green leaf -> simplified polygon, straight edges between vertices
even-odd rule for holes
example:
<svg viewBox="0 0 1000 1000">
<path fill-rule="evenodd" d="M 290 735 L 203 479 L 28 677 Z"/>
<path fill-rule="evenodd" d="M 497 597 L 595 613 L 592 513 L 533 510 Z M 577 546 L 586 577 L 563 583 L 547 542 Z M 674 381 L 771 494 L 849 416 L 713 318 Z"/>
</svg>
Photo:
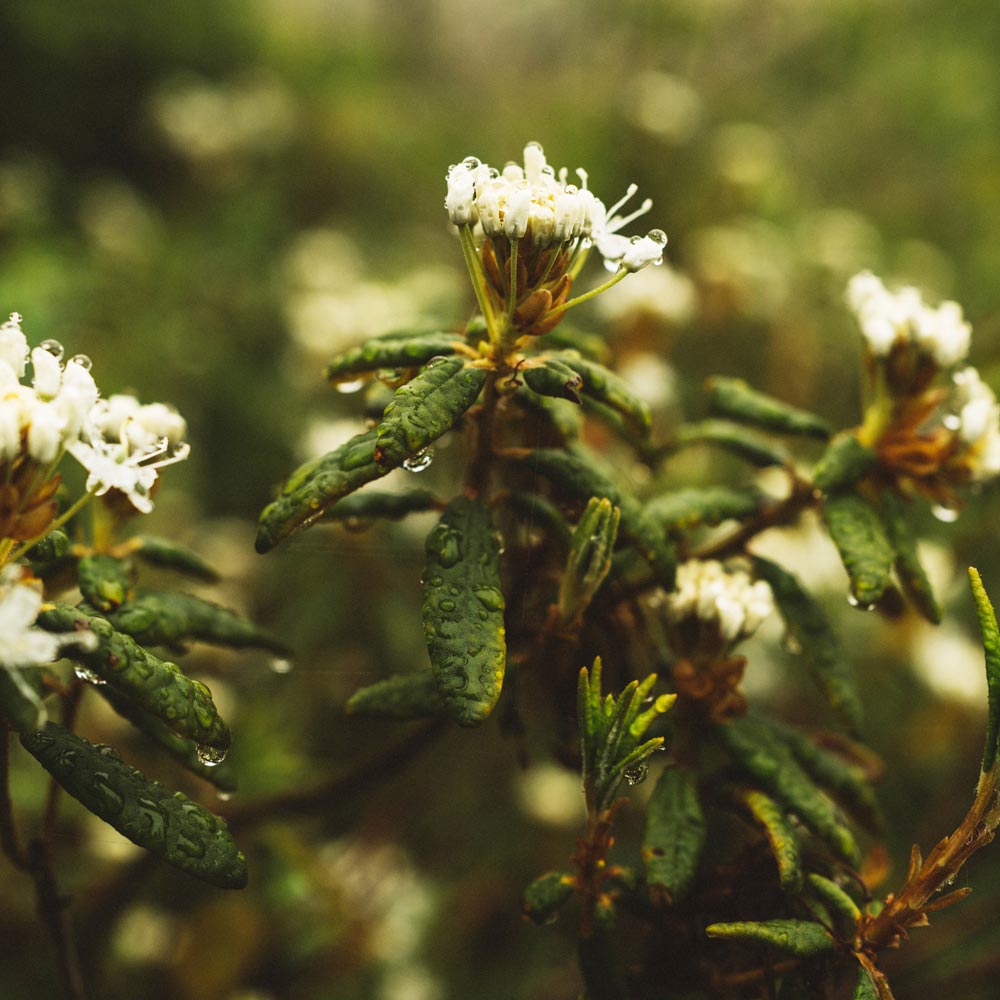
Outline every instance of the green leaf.
<svg viewBox="0 0 1000 1000">
<path fill-rule="evenodd" d="M 566 568 L 561 581 L 558 602 L 560 619 L 564 626 L 579 619 L 593 598 L 611 567 L 612 554 L 617 536 L 621 511 L 608 500 L 595 498 L 591 499 L 571 538 Z"/>
<path fill-rule="evenodd" d="M 57 529 L 49 533 L 33 545 L 29 551 L 29 558 L 32 563 L 48 563 L 65 558 L 70 553 L 71 543 L 68 535 L 63 531 Z"/>
<path fill-rule="evenodd" d="M 720 420 L 707 420 L 684 425 L 678 430 L 675 445 L 681 447 L 697 444 L 709 444 L 720 448 L 759 468 L 774 466 L 788 466 L 792 461 L 791 456 L 784 447 L 736 424 Z"/>
<path fill-rule="evenodd" d="M 669 590 L 673 588 L 676 571 L 676 549 L 663 527 L 647 514 L 637 499 L 618 486 L 616 473 L 581 445 L 571 444 L 563 449 L 550 448 L 540 449 L 508 457 L 530 471 L 545 478 L 561 493 L 585 504 L 595 497 L 607 499 L 620 510 L 619 533 L 626 538 L 652 567 L 660 583 Z"/>
<path fill-rule="evenodd" d="M 835 918 L 838 932 L 846 938 L 853 938 L 858 929 L 862 914 L 856 902 L 837 883 L 817 873 L 809 873 L 808 882 L 810 888 L 825 906 L 830 914 Z"/>
<path fill-rule="evenodd" d="M 445 704 L 438 687 L 438 683 L 432 671 L 422 671 L 412 674 L 396 675 L 360 689 L 353 694 L 346 704 L 346 711 L 351 714 L 404 721 L 442 714 L 445 709 Z"/>
<path fill-rule="evenodd" d="M 907 596 L 920 613 L 933 624 L 939 624 L 941 620 L 941 610 L 937 602 L 925 571 L 919 560 L 916 541 L 905 520 L 902 502 L 896 493 L 886 489 L 881 495 L 882 514 L 895 555 L 894 564 L 897 576 Z"/>
<path fill-rule="evenodd" d="M 747 810 L 758 825 L 762 827 L 777 865 L 780 886 L 785 892 L 798 893 L 803 885 L 803 871 L 797 835 L 783 808 L 771 797 L 756 789 L 738 788 L 733 791 L 734 796 Z"/>
<path fill-rule="evenodd" d="M 102 554 L 91 554 L 83 557 L 79 560 L 77 568 L 77 582 L 84 599 L 94 607 L 103 612 L 109 611 L 124 603 L 132 592 L 135 580 L 134 568 L 129 560 Z"/>
<path fill-rule="evenodd" d="M 203 684 L 187 677 L 176 664 L 161 660 L 144 649 L 131 637 L 117 631 L 108 620 L 62 605 L 39 613 L 37 622 L 40 627 L 55 633 L 92 633 L 96 638 L 97 648 L 81 646 L 69 647 L 65 655 L 79 663 L 132 701 L 140 708 L 158 717 L 176 734 L 194 740 L 204 758 L 215 757 L 221 760 L 231 741 L 230 730 L 218 714 L 209 689 Z"/>
<path fill-rule="evenodd" d="M 505 604 L 500 581 L 500 545 L 487 507 L 479 501 L 460 496 L 452 501 L 426 540 L 426 567 L 424 578 L 423 621 L 425 639 L 438 687 L 448 713 L 461 725 L 472 726 L 489 716 L 499 697 L 504 674 L 506 655 L 504 616 Z"/>
<path fill-rule="evenodd" d="M 879 511 L 871 504 L 857 494 L 832 494 L 825 498 L 822 509 L 825 522 L 850 579 L 851 594 L 854 603 L 865 610 L 873 607 L 882 596 L 890 582 L 894 552 Z"/>
<path fill-rule="evenodd" d="M 556 918 L 558 911 L 574 893 L 574 881 L 571 873 L 553 871 L 545 874 L 536 879 L 523 891 L 522 913 L 539 926 L 550 923 Z"/>
<path fill-rule="evenodd" d="M 831 627 L 822 606 L 805 591 L 796 577 L 777 564 L 760 557 L 754 557 L 754 574 L 769 584 L 785 624 L 789 643 L 800 650 L 810 672 L 833 708 L 840 713 L 855 734 L 860 730 L 863 719 L 863 708 L 850 665 L 843 655 L 837 635 Z"/>
<path fill-rule="evenodd" d="M 710 408 L 714 411 L 743 423 L 750 423 L 772 431 L 828 439 L 833 430 L 826 421 L 812 413 L 789 404 L 752 388 L 742 379 L 720 376 L 713 376 L 707 382 Z"/>
<path fill-rule="evenodd" d="M 655 897 L 660 897 L 672 904 L 682 899 L 689 891 L 695 876 L 707 835 L 707 827 L 699 798 L 696 774 L 688 768 L 668 767 L 661 774 L 648 803 L 645 834 L 641 851 L 648 884 Z"/>
<path fill-rule="evenodd" d="M 198 640 L 232 648 L 259 647 L 283 655 L 289 653 L 288 646 L 233 611 L 193 595 L 175 592 L 146 591 L 141 593 L 109 615 L 109 619 L 116 629 L 131 636 L 142 645 L 176 645 L 188 640 Z"/>
<path fill-rule="evenodd" d="M 880 1000 L 879 992 L 869 973 L 863 966 L 859 966 L 857 977 L 852 995 L 852 1000 Z"/>
<path fill-rule="evenodd" d="M 524 367 L 519 373 L 530 390 L 540 395 L 548 397 L 566 399 L 578 404 L 581 402 L 580 391 L 584 382 L 579 374 L 566 364 L 556 359 L 543 357 L 531 360 L 531 367 Z"/>
<path fill-rule="evenodd" d="M 328 510 L 327 517 L 334 520 L 359 523 L 363 524 L 375 519 L 400 520 L 411 514 L 436 509 L 439 503 L 433 493 L 425 490 L 412 490 L 400 492 L 390 492 L 374 490 L 364 490 L 341 499 Z"/>
<path fill-rule="evenodd" d="M 544 344 L 547 348 L 576 350 L 590 360 L 606 364 L 610 359 L 610 352 L 606 339 L 600 335 L 582 331 L 563 320 L 558 326 L 544 334 Z"/>
<path fill-rule="evenodd" d="M 989 706 L 987 732 L 982 764 L 983 773 L 989 772 L 997 761 L 1000 737 L 1000 632 L 993 607 L 987 595 L 978 570 L 969 566 L 968 574 L 979 620 L 984 647 Z"/>
<path fill-rule="evenodd" d="M 810 921 L 787 919 L 776 919 L 771 921 L 720 923 L 712 924 L 706 927 L 706 933 L 710 938 L 757 942 L 789 955 L 799 958 L 812 958 L 833 951 L 837 945 L 829 933 L 821 924 Z"/>
<path fill-rule="evenodd" d="M 21 743 L 65 789 L 89 810 L 130 840 L 174 866 L 199 879 L 221 888 L 233 889 L 246 887 L 247 881 L 246 860 L 233 841 L 223 820 L 179 792 L 172 792 L 125 763 L 112 748 L 94 744 L 52 723 L 47 723 L 44 729 L 21 736 Z"/>
<path fill-rule="evenodd" d="M 648 517 L 671 532 L 684 532 L 703 525 L 717 525 L 728 519 L 744 520 L 758 513 L 765 498 L 755 490 L 741 490 L 724 487 L 682 489 L 659 495 L 646 503 L 645 508 Z"/>
<path fill-rule="evenodd" d="M 325 379 L 334 383 L 346 380 L 353 380 L 359 375 L 374 372 L 380 369 L 413 368 L 422 366 L 437 356 L 452 355 L 462 344 L 461 338 L 447 333 L 434 333 L 419 336 L 405 335 L 396 337 L 372 339 L 340 355 L 328 364 L 324 371 Z"/>
<path fill-rule="evenodd" d="M 0 715 L 17 733 L 31 732 L 45 723 L 46 715 L 40 691 L 29 681 L 27 673 L 15 667 L 0 666 Z M 6 732 L 0 732 L 0 738 L 6 738 Z"/>
<path fill-rule="evenodd" d="M 852 433 L 845 433 L 835 438 L 821 457 L 813 473 L 813 483 L 816 488 L 826 493 L 842 492 L 851 488 L 873 467 L 877 460 L 877 455 L 873 450 L 862 445 Z"/>
<path fill-rule="evenodd" d="M 828 844 L 838 857 L 855 866 L 860 863 L 860 854 L 852 833 L 841 821 L 835 808 L 800 765 L 785 742 L 763 719 L 749 715 L 713 727 L 720 741 L 740 769 L 759 787 L 778 801 L 787 810 L 796 814 L 802 822 Z"/>
<path fill-rule="evenodd" d="M 150 565 L 175 571 L 210 584 L 219 580 L 219 574 L 209 563 L 192 550 L 168 540 L 153 536 L 141 535 L 129 541 L 130 550 L 143 561 Z"/>
<path fill-rule="evenodd" d="M 330 507 L 343 497 L 387 473 L 390 468 L 375 462 L 376 430 L 371 429 L 356 436 L 325 456 L 308 462 L 295 471 L 286 483 L 280 496 L 265 508 L 260 517 L 256 542 L 257 551 L 264 554 L 294 531 L 318 521 Z"/>
<path fill-rule="evenodd" d="M 138 707 L 135 703 L 108 684 L 96 685 L 97 691 L 118 715 L 125 719 L 168 754 L 182 764 L 186 769 L 224 792 L 234 792 L 237 786 L 236 774 L 228 760 L 216 764 L 203 761 L 198 753 L 198 744 L 173 732 L 160 718 Z"/>
<path fill-rule="evenodd" d="M 469 366 L 463 358 L 454 356 L 432 361 L 414 378 L 399 388 L 386 408 L 381 422 L 376 430 L 377 438 L 374 456 L 377 463 L 388 468 L 395 468 L 424 449 L 452 427 L 477 399 L 487 379 L 487 369 Z"/>
<path fill-rule="evenodd" d="M 566 350 L 549 356 L 551 360 L 560 362 L 574 371 L 582 380 L 582 392 L 588 397 L 620 414 L 633 432 L 642 435 L 648 434 L 651 427 L 651 415 L 649 405 L 639 398 L 625 381 L 598 362 L 590 360 L 575 350 Z"/>
</svg>

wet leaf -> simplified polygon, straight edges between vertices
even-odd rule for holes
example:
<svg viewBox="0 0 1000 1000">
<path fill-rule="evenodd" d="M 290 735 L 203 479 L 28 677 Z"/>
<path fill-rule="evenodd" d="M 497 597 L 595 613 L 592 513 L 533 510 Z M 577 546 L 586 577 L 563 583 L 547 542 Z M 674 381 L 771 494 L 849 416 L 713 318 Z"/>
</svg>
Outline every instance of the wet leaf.
<svg viewBox="0 0 1000 1000">
<path fill-rule="evenodd" d="M 789 404 L 752 388 L 742 379 L 720 376 L 713 376 L 707 382 L 710 408 L 724 416 L 734 418 L 741 423 L 750 423 L 771 431 L 827 439 L 833 431 L 830 425 L 817 415 Z"/>
<path fill-rule="evenodd" d="M 906 595 L 921 614 L 934 625 L 941 622 L 941 611 L 925 571 L 919 560 L 916 540 L 905 520 L 902 501 L 892 490 L 885 490 L 881 496 L 881 504 L 884 521 L 895 555 L 894 565 L 898 579 Z"/>
<path fill-rule="evenodd" d="M 856 934 L 862 915 L 857 903 L 836 882 L 817 873 L 809 873 L 808 878 L 808 885 L 836 921 L 836 928 L 841 935 L 850 939 Z"/>
<path fill-rule="evenodd" d="M 986 739 L 982 763 L 982 773 L 990 772 L 997 760 L 1000 731 L 1000 632 L 993 607 L 983 585 L 979 571 L 969 566 L 968 574 L 982 634 L 985 656 L 989 711 Z"/>
<path fill-rule="evenodd" d="M 743 520 L 752 516 L 760 510 L 764 500 L 763 496 L 755 490 L 743 490 L 724 487 L 682 489 L 659 495 L 646 503 L 645 508 L 648 517 L 672 532 L 683 532 L 702 525 L 717 525 L 728 519 Z"/>
<path fill-rule="evenodd" d="M 476 725 L 489 716 L 500 695 L 505 668 L 506 652 L 504 617 L 505 604 L 500 581 L 500 546 L 488 509 L 479 501 L 460 496 L 451 502 L 426 541 L 423 612 L 424 635 L 438 687 L 448 713 L 461 725 Z"/>
<path fill-rule="evenodd" d="M 130 840 L 174 866 L 199 879 L 221 888 L 243 888 L 247 882 L 246 860 L 232 839 L 224 821 L 179 792 L 172 792 L 125 763 L 112 748 L 94 744 L 52 723 L 47 723 L 44 729 L 21 736 L 22 744 L 64 788 L 88 809 Z"/>
<path fill-rule="evenodd" d="M 550 359 L 563 363 L 582 379 L 582 391 L 584 395 L 620 414 L 632 432 L 641 435 L 647 435 L 651 427 L 651 415 L 649 405 L 641 400 L 624 380 L 600 363 L 586 358 L 577 351 L 569 350 L 550 355 Z"/>
<path fill-rule="evenodd" d="M 781 952 L 799 958 L 811 958 L 835 950 L 836 943 L 829 933 L 821 924 L 810 921 L 787 919 L 776 919 L 771 921 L 720 923 L 709 925 L 705 931 L 709 937 L 718 939 L 739 940 L 761 943 Z"/>
<path fill-rule="evenodd" d="M 579 374 L 563 362 L 550 358 L 540 358 L 532 361 L 532 367 L 526 367 L 520 371 L 520 375 L 530 390 L 543 396 L 566 399 L 576 403 L 581 403 L 580 390 L 584 382 Z"/>
<path fill-rule="evenodd" d="M 675 442 L 677 447 L 688 446 L 695 444 L 709 444 L 729 452 L 756 467 L 787 466 L 792 462 L 790 453 L 782 446 L 736 424 L 720 420 L 707 420 L 684 425 L 679 431 Z"/>
<path fill-rule="evenodd" d="M 851 595 L 856 605 L 865 609 L 873 607 L 889 586 L 894 553 L 880 513 L 875 507 L 857 494 L 832 494 L 825 498 L 822 509 L 825 522 L 850 579 Z"/>
<path fill-rule="evenodd" d="M 847 491 L 857 483 L 875 464 L 877 457 L 873 450 L 862 445 L 852 433 L 846 433 L 835 438 L 821 457 L 813 472 L 813 483 L 816 488 L 826 493 L 833 493 Z"/>
<path fill-rule="evenodd" d="M 219 581 L 219 573 L 197 553 L 172 541 L 154 536 L 142 535 L 133 539 L 128 543 L 130 550 L 143 561 L 159 568 L 169 569 L 208 583 Z"/>
<path fill-rule="evenodd" d="M 668 767 L 661 774 L 647 806 L 646 829 L 641 852 L 647 881 L 654 896 L 663 896 L 672 904 L 682 899 L 689 891 L 695 876 L 707 835 L 707 826 L 700 803 L 696 774 L 688 768 Z"/>
<path fill-rule="evenodd" d="M 756 576 L 766 581 L 771 587 L 775 602 L 784 620 L 789 642 L 799 649 L 810 672 L 833 708 L 841 714 L 854 733 L 858 732 L 862 726 L 863 708 L 850 665 L 844 657 L 839 641 L 822 607 L 801 585 L 795 576 L 777 564 L 756 556 L 753 561 Z"/>
<path fill-rule="evenodd" d="M 77 568 L 77 582 L 82 595 L 87 602 L 102 612 L 109 611 L 124 603 L 132 593 L 135 581 L 134 568 L 129 560 L 102 554 L 85 555 L 79 560 Z"/>
<path fill-rule="evenodd" d="M 375 462 L 387 468 L 394 468 L 423 450 L 452 427 L 476 401 L 486 381 L 487 369 L 468 366 L 464 359 L 454 356 L 432 361 L 414 378 L 396 390 L 376 431 Z"/>
<path fill-rule="evenodd" d="M 372 339 L 343 353 L 329 363 L 324 371 L 325 378 L 332 383 L 354 379 L 359 375 L 371 373 L 381 369 L 410 368 L 422 367 L 434 357 L 451 355 L 462 345 L 461 338 L 445 332 L 417 336 L 405 335 Z"/>
<path fill-rule="evenodd" d="M 442 714 L 445 709 L 445 704 L 438 687 L 438 683 L 432 671 L 422 671 L 412 674 L 396 675 L 360 689 L 351 696 L 346 705 L 346 711 L 350 714 L 404 721 Z"/>
<path fill-rule="evenodd" d="M 326 516 L 332 520 L 366 522 L 373 519 L 400 520 L 411 514 L 436 509 L 439 503 L 433 493 L 425 490 L 412 490 L 400 492 L 390 492 L 374 490 L 363 490 L 341 499 L 329 509 Z"/>
<path fill-rule="evenodd" d="M 558 914 L 558 910 L 570 899 L 574 892 L 573 876 L 566 872 L 551 871 L 536 879 L 524 890 L 522 910 L 523 914 L 539 926 L 552 922 Z"/>
<path fill-rule="evenodd" d="M 769 796 L 757 789 L 739 788 L 732 793 L 750 814 L 753 819 L 763 830 L 777 864 L 780 885 L 785 892 L 796 893 L 801 890 L 803 883 L 803 872 L 798 837 L 782 806 Z"/>
</svg>

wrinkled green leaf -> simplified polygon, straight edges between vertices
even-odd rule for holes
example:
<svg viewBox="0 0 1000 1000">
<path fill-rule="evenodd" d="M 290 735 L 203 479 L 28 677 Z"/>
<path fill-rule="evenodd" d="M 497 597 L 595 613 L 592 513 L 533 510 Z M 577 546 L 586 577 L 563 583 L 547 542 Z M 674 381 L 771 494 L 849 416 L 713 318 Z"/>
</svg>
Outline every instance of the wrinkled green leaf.
<svg viewBox="0 0 1000 1000">
<path fill-rule="evenodd" d="M 347 380 L 382 369 L 408 368 L 421 367 L 435 357 L 453 354 L 461 345 L 461 338 L 447 333 L 434 333 L 417 336 L 402 336 L 372 339 L 343 353 L 329 363 L 324 371 L 325 378 L 332 383 Z"/>
<path fill-rule="evenodd" d="M 617 536 L 621 512 L 608 499 L 591 499 L 571 538 L 566 568 L 561 581 L 558 602 L 563 625 L 579 619 L 593 598 L 611 567 L 612 554 Z"/>
<path fill-rule="evenodd" d="M 193 595 L 175 592 L 144 591 L 107 616 L 116 629 L 131 636 L 142 645 L 175 645 L 188 640 L 196 640 L 234 648 L 248 647 L 266 649 L 281 654 L 288 654 L 288 647 L 267 632 L 233 611 Z"/>
<path fill-rule="evenodd" d="M 246 860 L 232 839 L 224 821 L 179 792 L 170 791 L 124 762 L 112 748 L 94 744 L 52 723 L 47 723 L 44 729 L 23 735 L 20 742 L 66 790 L 92 812 L 130 840 L 190 875 L 221 888 L 243 888 L 247 882 Z"/>
<path fill-rule="evenodd" d="M 821 924 L 810 921 L 787 919 L 776 919 L 771 921 L 720 923 L 709 925 L 705 932 L 710 938 L 757 942 L 789 955 L 799 958 L 811 958 L 835 950 L 836 943 L 829 933 Z"/>
<path fill-rule="evenodd" d="M 256 542 L 257 551 L 264 554 L 293 532 L 318 521 L 332 505 L 348 494 L 386 474 L 390 467 L 375 462 L 376 430 L 372 429 L 357 435 L 327 455 L 304 464 L 291 475 L 277 499 L 265 507 L 260 517 Z"/>
<path fill-rule="evenodd" d="M 142 535 L 131 540 L 130 545 L 131 551 L 143 561 L 159 568 L 169 569 L 208 583 L 219 581 L 219 573 L 196 552 L 168 540 L 153 536 Z"/>
<path fill-rule="evenodd" d="M 791 455 L 784 447 L 736 424 L 720 420 L 706 420 L 696 423 L 687 424 L 679 429 L 675 442 L 677 447 L 699 444 L 709 444 L 729 452 L 757 467 L 786 466 L 792 462 Z"/>
<path fill-rule="evenodd" d="M 736 798 L 746 809 L 764 832 L 777 865 L 780 886 L 785 892 L 796 893 L 801 890 L 803 883 L 803 872 L 798 837 L 783 808 L 771 797 L 756 789 L 738 788 L 733 793 Z"/>
<path fill-rule="evenodd" d="M 500 582 L 500 546 L 488 509 L 479 501 L 460 496 L 452 501 L 426 540 L 426 568 L 424 576 L 423 622 L 425 639 L 438 687 L 448 713 L 462 725 L 476 725 L 490 714 L 499 697 L 505 669 L 506 651 L 504 616 L 505 604 Z"/>
<path fill-rule="evenodd" d="M 651 427 L 651 415 L 649 405 L 639 398 L 624 380 L 598 362 L 590 360 L 575 350 L 567 350 L 549 356 L 551 360 L 561 362 L 575 372 L 582 380 L 582 391 L 584 395 L 620 414 L 632 431 L 640 435 L 647 435 Z"/>
<path fill-rule="evenodd" d="M 575 403 L 581 403 L 580 391 L 583 384 L 581 376 L 568 365 L 559 360 L 551 358 L 541 358 L 532 360 L 532 367 L 525 367 L 519 372 L 524 382 L 533 392 L 544 396 L 569 400 Z"/>
<path fill-rule="evenodd" d="M 715 733 L 736 764 L 760 788 L 779 802 L 787 810 L 796 814 L 802 822 L 828 844 L 838 857 L 855 866 L 860 862 L 860 855 L 853 834 L 841 821 L 836 810 L 800 765 L 785 742 L 763 719 L 749 715 L 714 727 Z"/>
<path fill-rule="evenodd" d="M 827 910 L 835 918 L 837 931 L 844 937 L 851 938 L 857 931 L 862 914 L 856 902 L 836 882 L 817 873 L 809 873 L 808 878 L 809 887 L 823 903 Z"/>
<path fill-rule="evenodd" d="M 987 732 L 982 764 L 983 773 L 989 772 L 997 760 L 1000 738 L 1000 632 L 993 607 L 983 585 L 979 571 L 969 566 L 968 574 L 979 620 L 984 646 L 989 707 Z"/>
<path fill-rule="evenodd" d="M 537 924 L 542 925 L 552 922 L 557 915 L 559 909 L 567 902 L 574 892 L 573 876 L 566 872 L 551 871 L 536 879 L 524 890 L 522 910 L 523 914 Z"/>
<path fill-rule="evenodd" d="M 884 490 L 881 496 L 882 513 L 889 537 L 895 553 L 894 565 L 898 579 L 906 595 L 921 614 L 934 625 L 941 622 L 941 611 L 925 571 L 919 560 L 916 540 L 905 520 L 901 499 L 892 490 Z"/>
<path fill-rule="evenodd" d="M 469 366 L 463 358 L 453 356 L 432 361 L 414 378 L 396 390 L 376 431 L 377 438 L 374 456 L 377 464 L 393 469 L 423 450 L 452 427 L 476 401 L 486 381 L 487 369 Z"/>
<path fill-rule="evenodd" d="M 695 876 L 707 835 L 707 826 L 699 798 L 696 774 L 688 768 L 668 767 L 661 774 L 648 803 L 645 834 L 641 851 L 648 884 L 655 897 L 665 897 L 665 901 L 673 904 L 682 899 L 689 891 Z"/>
<path fill-rule="evenodd" d="M 437 715 L 445 712 L 445 703 L 440 692 L 436 678 L 431 671 L 422 671 L 412 674 L 396 675 L 360 689 L 351 696 L 346 705 L 346 711 L 350 714 L 405 721 Z"/>
<path fill-rule="evenodd" d="M 717 525 L 728 519 L 744 520 L 759 512 L 765 498 L 756 490 L 736 489 L 725 487 L 707 487 L 682 489 L 659 495 L 646 503 L 645 509 L 649 518 L 672 532 L 683 532 L 702 525 Z"/>
<path fill-rule="evenodd" d="M 341 499 L 328 510 L 327 517 L 334 520 L 350 522 L 367 522 L 374 519 L 399 520 L 411 514 L 435 509 L 438 503 L 433 493 L 425 490 L 412 490 L 400 492 L 389 492 L 373 490 L 364 490 Z"/>
<path fill-rule="evenodd" d="M 752 388 L 742 379 L 714 375 L 707 382 L 710 408 L 716 412 L 735 419 L 741 423 L 750 423 L 771 431 L 827 439 L 832 432 L 830 425 L 817 415 L 789 404 Z"/>
<path fill-rule="evenodd" d="M 875 464 L 877 457 L 873 450 L 862 445 L 852 433 L 846 433 L 835 438 L 821 457 L 813 472 L 813 484 L 824 493 L 844 492 L 854 486 Z"/>
<path fill-rule="evenodd" d="M 754 557 L 754 569 L 756 576 L 766 581 L 771 587 L 776 604 L 784 620 L 789 644 L 799 649 L 810 672 L 834 709 L 840 713 L 855 734 L 860 730 L 863 719 L 863 708 L 850 665 L 844 657 L 838 638 L 831 626 L 821 605 L 808 594 L 795 576 L 777 564 L 760 557 Z"/>
<path fill-rule="evenodd" d="M 852 1000 L 881 1000 L 878 990 L 867 970 L 863 967 L 859 967 L 857 977 L 852 995 Z"/>
<path fill-rule="evenodd" d="M 825 522 L 850 579 L 851 595 L 858 606 L 866 609 L 875 605 L 890 583 L 894 552 L 879 511 L 867 501 L 856 494 L 834 494 L 826 497 L 822 509 Z"/>
<path fill-rule="evenodd" d="M 173 758 L 179 761 L 185 768 L 224 792 L 236 791 L 237 781 L 234 769 L 228 760 L 215 764 L 206 763 L 198 756 L 198 745 L 192 740 L 177 735 L 158 717 L 138 707 L 135 703 L 108 684 L 96 686 L 97 691 L 118 715 L 125 719 Z"/>
<path fill-rule="evenodd" d="M 32 562 L 47 563 L 62 559 L 69 554 L 71 547 L 69 536 L 63 531 L 58 529 L 50 532 L 46 536 L 38 541 L 29 551 L 29 557 Z"/>
<path fill-rule="evenodd" d="M 135 579 L 134 568 L 129 560 L 102 554 L 85 555 L 79 560 L 77 568 L 77 580 L 79 588 L 85 600 L 100 611 L 106 612 L 118 607 L 128 599 L 134 587 Z"/>
<path fill-rule="evenodd" d="M 130 699 L 140 708 L 158 717 L 175 733 L 195 741 L 202 749 L 203 756 L 224 754 L 231 742 L 229 728 L 218 715 L 209 689 L 203 684 L 187 677 L 175 664 L 161 660 L 144 649 L 131 637 L 117 631 L 108 620 L 62 605 L 57 606 L 38 615 L 38 626 L 55 633 L 91 632 L 97 639 L 97 649 L 86 649 L 82 646 L 68 647 L 65 655 L 77 662 Z"/>
</svg>

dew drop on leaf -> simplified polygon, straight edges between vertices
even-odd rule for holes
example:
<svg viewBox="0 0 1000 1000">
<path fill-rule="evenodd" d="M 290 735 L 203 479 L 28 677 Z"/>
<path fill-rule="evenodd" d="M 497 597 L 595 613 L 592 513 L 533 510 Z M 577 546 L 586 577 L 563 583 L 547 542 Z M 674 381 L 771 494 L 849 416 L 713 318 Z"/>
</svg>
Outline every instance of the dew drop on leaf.
<svg viewBox="0 0 1000 1000">
<path fill-rule="evenodd" d="M 74 668 L 75 675 L 81 680 L 97 686 L 103 685 L 107 682 L 92 670 L 77 664 Z"/>
<path fill-rule="evenodd" d="M 849 594 L 847 600 L 849 605 L 852 607 L 860 610 L 869 612 L 874 610 L 876 606 L 874 602 L 866 603 L 862 602 L 853 594 Z"/>
<path fill-rule="evenodd" d="M 648 774 L 648 765 L 644 760 L 632 766 L 627 768 L 623 772 L 623 778 L 629 786 L 635 786 L 642 783 L 646 778 Z"/>
<path fill-rule="evenodd" d="M 405 459 L 402 464 L 403 468 L 410 472 L 419 473 L 429 468 L 432 463 L 434 455 L 433 449 L 428 447 Z"/>
<path fill-rule="evenodd" d="M 197 758 L 204 765 L 210 767 L 214 767 L 220 764 L 224 761 L 226 755 L 225 751 L 205 745 L 198 745 L 196 749 Z"/>
</svg>

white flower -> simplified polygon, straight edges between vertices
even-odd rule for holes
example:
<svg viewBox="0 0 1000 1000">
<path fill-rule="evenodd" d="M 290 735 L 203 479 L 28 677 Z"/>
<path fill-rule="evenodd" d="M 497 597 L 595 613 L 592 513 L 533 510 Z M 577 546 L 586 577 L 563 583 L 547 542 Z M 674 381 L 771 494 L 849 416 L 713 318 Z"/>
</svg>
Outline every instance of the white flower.
<svg viewBox="0 0 1000 1000">
<path fill-rule="evenodd" d="M 879 278 L 867 270 L 856 275 L 849 281 L 845 298 L 849 307 L 855 313 L 870 350 L 876 356 L 886 356 L 897 341 L 911 343 L 924 353 L 929 355 L 942 367 L 951 367 L 964 359 L 968 351 L 972 328 L 964 319 L 961 307 L 953 301 L 942 302 L 935 310 L 925 304 L 918 289 L 908 286 L 891 293 Z"/>
<path fill-rule="evenodd" d="M 588 175 L 582 168 L 575 171 L 581 186 L 568 183 L 568 171 L 564 167 L 558 173 L 547 163 L 543 148 L 533 141 L 524 149 L 524 167 L 512 162 L 499 172 L 471 156 L 448 169 L 445 207 L 452 222 L 459 226 L 480 224 L 485 237 L 518 240 L 530 235 L 536 246 L 575 244 L 583 248 L 594 243 L 613 271 L 623 266 L 632 271 L 660 261 L 666 237 L 658 230 L 638 239 L 638 243 L 618 234 L 619 230 L 652 207 L 648 199 L 636 210 L 623 218 L 615 214 L 637 191 L 635 184 L 630 186 L 625 196 L 608 211 L 587 187 Z"/>
<path fill-rule="evenodd" d="M 773 610 L 773 596 L 769 585 L 764 581 L 753 581 L 745 571 L 728 571 L 717 561 L 691 560 L 678 567 L 676 589 L 667 599 L 667 615 L 674 624 L 693 616 L 704 622 L 717 623 L 722 638 L 730 645 L 753 634 L 762 622 Z"/>
<path fill-rule="evenodd" d="M 189 454 L 189 446 L 181 440 L 187 428 L 183 418 L 171 408 L 163 404 L 142 405 L 132 396 L 116 395 L 107 400 L 100 400 L 93 406 L 84 430 L 88 440 L 77 439 L 68 446 L 68 451 L 89 471 L 85 489 L 99 497 L 115 489 L 125 494 L 136 509 L 144 513 L 150 512 L 153 506 L 149 495 L 161 467 L 184 460 Z"/>
<path fill-rule="evenodd" d="M 962 455 L 975 479 L 980 480 L 991 478 L 1000 474 L 1000 406 L 991 388 L 983 382 L 977 370 L 971 366 L 954 374 L 956 390 L 954 405 L 958 417 L 951 420 L 967 450 Z"/>
<path fill-rule="evenodd" d="M 53 662 L 64 645 L 84 645 L 96 641 L 94 636 L 75 633 L 68 635 L 53 635 L 34 626 L 43 601 L 41 586 L 38 581 L 25 579 L 23 567 L 15 564 L 6 566 L 0 573 L 0 666 L 11 668 L 36 666 Z"/>
<path fill-rule="evenodd" d="M 19 313 L 10 313 L 9 319 L 0 326 L 0 361 L 6 364 L 18 380 L 23 377 L 29 352 L 26 338 L 20 326 L 21 318 Z"/>
</svg>

